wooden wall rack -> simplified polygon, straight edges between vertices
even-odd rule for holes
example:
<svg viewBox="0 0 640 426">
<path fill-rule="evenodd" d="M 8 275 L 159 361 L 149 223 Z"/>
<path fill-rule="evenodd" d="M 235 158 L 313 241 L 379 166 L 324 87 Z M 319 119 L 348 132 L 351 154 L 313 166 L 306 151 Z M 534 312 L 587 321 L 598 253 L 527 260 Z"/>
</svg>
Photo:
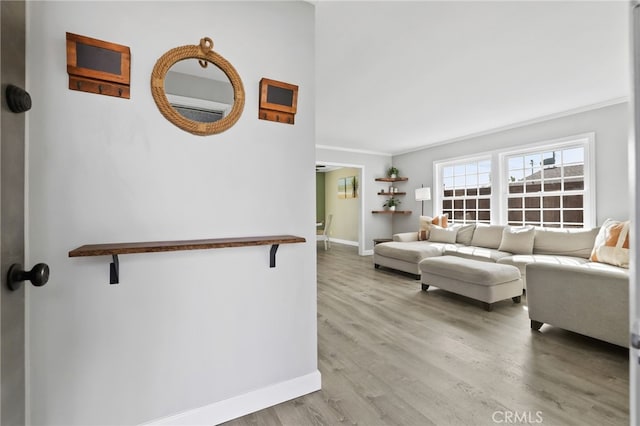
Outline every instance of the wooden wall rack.
<svg viewBox="0 0 640 426">
<path fill-rule="evenodd" d="M 72 33 L 66 32 L 67 71 L 69 76 L 69 89 L 86 92 L 123 98 L 130 99 L 130 71 L 131 55 L 129 47 Z"/>
<path fill-rule="evenodd" d="M 291 84 L 265 78 L 260 79 L 260 87 L 259 110 L 258 118 L 263 120 L 274 121 L 293 125 L 295 121 L 295 116 L 297 109 L 298 86 Z"/>
<path fill-rule="evenodd" d="M 302 243 L 306 242 L 306 238 L 290 235 L 278 235 L 274 236 L 265 236 L 243 237 L 176 241 L 141 242 L 119 243 L 84 245 L 68 252 L 68 257 L 102 256 L 111 254 L 113 261 L 110 265 L 110 284 L 119 284 L 119 264 L 118 255 L 127 254 L 195 250 L 253 246 L 266 245 L 271 245 L 270 254 L 270 268 L 275 267 L 276 252 L 280 244 Z"/>
</svg>

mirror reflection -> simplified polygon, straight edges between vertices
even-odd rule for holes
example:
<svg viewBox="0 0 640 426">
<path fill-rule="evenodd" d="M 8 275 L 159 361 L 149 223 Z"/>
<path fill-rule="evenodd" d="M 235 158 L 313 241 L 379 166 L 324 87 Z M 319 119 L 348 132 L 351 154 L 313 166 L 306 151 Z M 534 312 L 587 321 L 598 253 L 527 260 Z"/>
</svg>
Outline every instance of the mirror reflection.
<svg viewBox="0 0 640 426">
<path fill-rule="evenodd" d="M 191 58 L 175 62 L 166 74 L 164 85 L 165 92 L 170 105 L 181 115 L 187 119 L 203 123 L 213 123 L 227 116 L 233 107 L 234 101 L 234 90 L 231 82 L 225 73 L 213 63 Z M 206 64 L 204 68 L 200 63 Z"/>
<path fill-rule="evenodd" d="M 176 47 L 164 53 L 157 61 L 151 74 L 151 93 L 160 113 L 170 122 L 184 131 L 201 136 L 217 134 L 230 129 L 239 119 L 244 108 L 245 94 L 241 78 L 231 63 L 213 50 L 213 42 L 209 37 L 201 38 L 199 45 L 188 45 Z"/>
</svg>

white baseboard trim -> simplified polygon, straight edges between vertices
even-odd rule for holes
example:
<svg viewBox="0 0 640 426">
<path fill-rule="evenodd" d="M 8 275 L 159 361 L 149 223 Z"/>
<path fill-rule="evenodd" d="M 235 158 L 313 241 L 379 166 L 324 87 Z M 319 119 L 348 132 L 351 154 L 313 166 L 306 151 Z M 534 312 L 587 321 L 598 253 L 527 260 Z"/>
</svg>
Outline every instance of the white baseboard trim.
<svg viewBox="0 0 640 426">
<path fill-rule="evenodd" d="M 255 412 L 321 389 L 321 373 L 317 370 L 313 373 L 290 380 L 272 385 L 261 389 L 178 414 L 149 422 L 143 425 L 163 425 L 180 426 L 184 425 L 201 426 L 208 426 L 215 425 Z"/>
<path fill-rule="evenodd" d="M 358 247 L 359 245 L 360 244 L 356 241 L 344 240 L 342 239 L 330 238 L 330 241 L 333 242 L 346 245 L 354 246 Z"/>
<path fill-rule="evenodd" d="M 371 248 L 371 250 L 365 250 L 362 252 L 362 256 L 371 256 L 375 253 L 374 252 Z"/>
</svg>

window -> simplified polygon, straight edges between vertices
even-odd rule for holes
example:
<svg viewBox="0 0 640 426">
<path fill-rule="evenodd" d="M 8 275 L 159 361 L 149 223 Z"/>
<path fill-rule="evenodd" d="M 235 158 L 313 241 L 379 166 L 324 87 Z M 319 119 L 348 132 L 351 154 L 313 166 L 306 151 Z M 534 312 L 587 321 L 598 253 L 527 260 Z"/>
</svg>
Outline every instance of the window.
<svg viewBox="0 0 640 426">
<path fill-rule="evenodd" d="M 440 197 L 443 214 L 448 214 L 451 222 L 456 223 L 490 223 L 491 219 L 491 159 L 482 159 L 470 161 L 469 160 L 440 165 L 438 168 L 441 173 L 440 177 L 441 189 Z"/>
<path fill-rule="evenodd" d="M 514 226 L 527 226 L 565 228 L 595 227 L 595 153 L 594 133 L 589 133 L 546 142 L 530 144 L 517 150 L 491 152 L 481 157 L 469 157 L 434 162 L 434 187 L 439 189 L 434 192 L 434 215 L 448 214 L 452 223 L 483 223 L 506 224 Z"/>
<path fill-rule="evenodd" d="M 581 228 L 585 226 L 585 201 L 587 197 L 585 181 L 585 145 L 578 145 L 506 155 L 504 159 L 508 185 L 506 205 L 508 225 L 529 225 L 547 227 L 572 228 Z"/>
</svg>

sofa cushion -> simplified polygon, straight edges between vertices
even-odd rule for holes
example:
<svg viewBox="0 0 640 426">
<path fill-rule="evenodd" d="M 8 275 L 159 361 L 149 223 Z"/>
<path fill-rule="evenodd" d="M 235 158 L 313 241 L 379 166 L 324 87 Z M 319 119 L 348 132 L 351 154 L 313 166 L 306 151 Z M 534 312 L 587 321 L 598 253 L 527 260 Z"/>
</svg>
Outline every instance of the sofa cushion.
<svg viewBox="0 0 640 426">
<path fill-rule="evenodd" d="M 453 244 L 457 242 L 456 241 L 458 230 L 457 228 L 443 228 L 436 225 L 433 225 L 430 230 L 428 241 L 431 242 L 449 243 Z"/>
<path fill-rule="evenodd" d="M 513 265 L 519 268 L 520 272 L 523 276 L 526 274 L 526 265 L 536 263 L 564 265 L 581 265 L 589 262 L 588 260 L 581 257 L 542 255 L 532 254 L 534 255 L 515 255 L 502 258 L 497 261 L 497 263 Z"/>
<path fill-rule="evenodd" d="M 419 266 L 423 273 L 427 272 L 430 274 L 454 279 L 468 283 L 489 286 L 510 282 L 520 279 L 520 274 L 517 268 L 506 265 L 490 264 L 466 261 L 458 257 L 452 256 L 442 256 L 444 257 L 426 259 L 421 262 Z"/>
<path fill-rule="evenodd" d="M 455 224 L 449 227 L 457 230 L 456 242 L 462 244 L 466 245 L 470 245 L 476 225 L 474 224 L 468 224 L 464 225 L 460 224 Z"/>
<path fill-rule="evenodd" d="M 600 229 L 596 237 L 590 259 L 595 262 L 601 262 L 625 268 L 629 268 L 629 233 L 630 221 L 623 222 L 607 219 Z"/>
<path fill-rule="evenodd" d="M 418 241 L 418 233 L 416 232 L 407 232 L 403 233 L 399 233 L 395 234 L 392 236 L 392 240 L 398 242 L 405 242 Z"/>
<path fill-rule="evenodd" d="M 445 228 L 448 226 L 448 214 L 434 217 L 428 216 L 420 216 L 419 220 L 418 241 L 424 241 L 428 240 L 430 230 L 433 225 L 436 225 Z"/>
<path fill-rule="evenodd" d="M 374 246 L 374 252 L 379 255 L 401 260 L 412 263 L 418 263 L 423 259 L 427 257 L 440 256 L 442 253 L 446 244 L 417 241 L 415 242 L 387 242 L 378 244 Z"/>
<path fill-rule="evenodd" d="M 531 227 L 509 227 L 504 228 L 501 241 L 498 250 L 506 252 L 510 252 L 516 254 L 532 254 L 535 234 L 535 228 Z"/>
<path fill-rule="evenodd" d="M 627 268 L 620 267 L 609 264 L 597 262 L 587 262 L 580 265 L 580 269 L 581 268 L 599 273 L 601 272 L 608 274 L 612 277 L 624 277 L 629 278 L 629 269 Z"/>
<path fill-rule="evenodd" d="M 599 228 L 589 229 L 562 229 L 536 228 L 533 250 L 534 254 L 567 255 L 568 256 L 581 257 L 587 259 L 590 257 Z"/>
<path fill-rule="evenodd" d="M 461 246 L 447 246 L 444 250 L 443 254 L 481 261 L 495 262 L 499 259 L 513 255 L 511 253 L 499 251 L 499 250 L 482 247 L 468 246 Z"/>
<path fill-rule="evenodd" d="M 482 247 L 494 249 L 498 249 L 501 243 L 503 230 L 506 226 L 477 224 L 475 228 L 471 242 L 471 246 Z"/>
</svg>

